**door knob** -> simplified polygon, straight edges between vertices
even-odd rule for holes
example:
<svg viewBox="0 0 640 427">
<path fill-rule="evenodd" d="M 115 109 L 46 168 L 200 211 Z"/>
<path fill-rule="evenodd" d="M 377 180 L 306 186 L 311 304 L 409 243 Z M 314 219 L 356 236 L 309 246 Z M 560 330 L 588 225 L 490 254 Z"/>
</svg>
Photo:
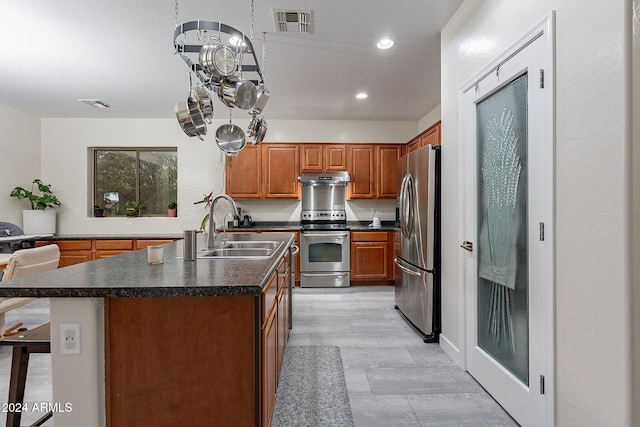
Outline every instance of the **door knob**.
<svg viewBox="0 0 640 427">
<path fill-rule="evenodd" d="M 460 247 L 470 252 L 473 252 L 473 242 L 468 241 L 464 241 Z"/>
</svg>

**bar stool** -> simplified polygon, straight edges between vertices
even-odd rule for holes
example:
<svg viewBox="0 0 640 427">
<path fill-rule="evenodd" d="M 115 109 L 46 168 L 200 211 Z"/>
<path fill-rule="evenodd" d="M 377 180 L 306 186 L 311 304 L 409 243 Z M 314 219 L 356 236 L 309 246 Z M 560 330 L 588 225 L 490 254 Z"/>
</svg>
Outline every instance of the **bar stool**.
<svg viewBox="0 0 640 427">
<path fill-rule="evenodd" d="M 29 359 L 31 353 L 50 353 L 50 324 L 47 323 L 36 328 L 15 335 L 3 337 L 0 341 L 0 346 L 9 346 L 13 347 L 12 361 L 10 379 L 8 402 L 10 408 L 12 404 L 23 404 Z M 7 413 L 6 427 L 20 426 L 22 412 L 8 412 Z M 39 426 L 52 417 L 52 412 L 50 411 L 35 422 L 32 426 Z"/>
</svg>

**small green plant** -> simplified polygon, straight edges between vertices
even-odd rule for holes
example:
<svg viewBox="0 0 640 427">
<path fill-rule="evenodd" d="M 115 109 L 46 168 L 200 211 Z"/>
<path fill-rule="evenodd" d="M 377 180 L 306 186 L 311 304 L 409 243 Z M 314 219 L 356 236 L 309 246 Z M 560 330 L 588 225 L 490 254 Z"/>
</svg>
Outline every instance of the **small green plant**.
<svg viewBox="0 0 640 427">
<path fill-rule="evenodd" d="M 129 201 L 125 203 L 125 210 L 126 216 L 130 217 L 139 216 L 141 211 L 142 207 L 141 203 L 138 201 Z"/>
<path fill-rule="evenodd" d="M 168 209 L 177 209 L 177 203 L 175 202 L 170 202 L 168 205 Z"/>
<path fill-rule="evenodd" d="M 93 209 L 94 211 L 94 217 L 104 217 L 104 209 L 102 206 L 98 205 L 94 205 Z"/>
<path fill-rule="evenodd" d="M 43 210 L 47 208 L 54 208 L 61 205 L 61 203 L 51 190 L 51 185 L 44 184 L 40 179 L 34 179 L 32 186 L 31 191 L 27 190 L 22 187 L 17 187 L 12 190 L 9 197 L 14 197 L 19 200 L 26 199 L 29 201 L 32 210 Z"/>
</svg>

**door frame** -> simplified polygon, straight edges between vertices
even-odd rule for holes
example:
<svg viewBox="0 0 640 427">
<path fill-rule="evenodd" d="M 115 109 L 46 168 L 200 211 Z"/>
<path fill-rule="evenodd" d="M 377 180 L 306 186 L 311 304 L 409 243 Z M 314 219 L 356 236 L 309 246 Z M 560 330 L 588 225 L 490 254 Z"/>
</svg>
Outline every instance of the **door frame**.
<svg viewBox="0 0 640 427">
<path fill-rule="evenodd" d="M 551 11 L 547 16 L 488 65 L 460 88 L 458 99 L 458 107 L 460 118 L 458 125 L 460 141 L 465 140 L 466 135 L 464 111 L 464 94 L 482 80 L 530 44 L 534 40 L 541 38 L 545 41 L 544 87 L 548 90 L 545 97 L 546 109 L 542 116 L 545 123 L 544 130 L 544 164 L 546 168 L 544 187 L 548 195 L 545 217 L 544 238 L 549 244 L 544 261 L 544 280 L 550 285 L 545 288 L 544 299 L 547 317 L 546 332 L 545 376 L 546 414 L 546 425 L 553 426 L 555 419 L 555 243 L 555 11 Z M 460 339 L 459 353 L 463 369 L 468 370 L 467 337 L 467 326 L 468 316 L 475 313 L 467 313 L 467 282 L 466 251 L 459 248 L 458 265 L 458 331 Z M 462 217 L 466 219 L 465 206 L 466 195 L 475 192 L 475 186 L 465 182 L 465 166 L 468 156 L 476 154 L 466 152 L 461 141 L 458 155 L 459 193 L 458 202 Z M 475 241 L 476 230 L 466 230 L 466 220 L 460 220 L 458 228 L 459 243 L 466 240 Z M 531 386 L 539 380 L 532 378 Z"/>
</svg>

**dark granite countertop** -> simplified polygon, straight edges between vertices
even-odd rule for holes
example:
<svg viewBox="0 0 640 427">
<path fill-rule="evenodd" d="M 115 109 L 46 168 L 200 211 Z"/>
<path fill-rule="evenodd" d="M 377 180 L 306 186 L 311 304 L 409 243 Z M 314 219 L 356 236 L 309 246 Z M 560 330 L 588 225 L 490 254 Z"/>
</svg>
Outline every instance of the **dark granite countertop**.
<svg viewBox="0 0 640 427">
<path fill-rule="evenodd" d="M 158 240 L 183 239 L 183 234 L 157 234 L 149 235 L 127 234 L 115 235 L 111 234 L 107 235 L 95 234 L 64 234 L 62 235 L 55 235 L 50 237 L 38 239 L 39 240 L 116 240 Z"/>
<path fill-rule="evenodd" d="M 75 265 L 28 277 L 14 279 L 0 285 L 0 297 L 152 297 L 175 296 L 258 296 L 289 246 L 293 243 L 294 235 L 289 233 L 263 235 L 229 235 L 229 240 L 281 240 L 285 242 L 272 256 L 266 259 L 198 259 L 197 261 L 185 262 L 181 259 L 183 252 L 182 240 L 164 244 L 164 263 L 155 265 L 148 265 L 146 249 Z M 201 233 L 198 237 L 198 249 L 205 248 L 204 237 Z"/>
<path fill-rule="evenodd" d="M 269 221 L 264 222 L 254 222 L 254 226 L 250 228 L 231 228 L 227 231 L 288 231 L 294 232 L 300 230 L 300 223 L 291 221 L 287 222 Z M 369 227 L 370 221 L 347 221 L 347 227 L 352 231 L 395 231 L 396 226 L 394 221 L 382 221 L 381 227 L 377 228 Z"/>
<path fill-rule="evenodd" d="M 374 228 L 369 226 L 369 224 L 372 224 L 372 221 L 349 221 L 347 225 L 351 231 L 396 231 L 396 226 L 394 221 L 381 221 L 381 227 Z"/>
</svg>

